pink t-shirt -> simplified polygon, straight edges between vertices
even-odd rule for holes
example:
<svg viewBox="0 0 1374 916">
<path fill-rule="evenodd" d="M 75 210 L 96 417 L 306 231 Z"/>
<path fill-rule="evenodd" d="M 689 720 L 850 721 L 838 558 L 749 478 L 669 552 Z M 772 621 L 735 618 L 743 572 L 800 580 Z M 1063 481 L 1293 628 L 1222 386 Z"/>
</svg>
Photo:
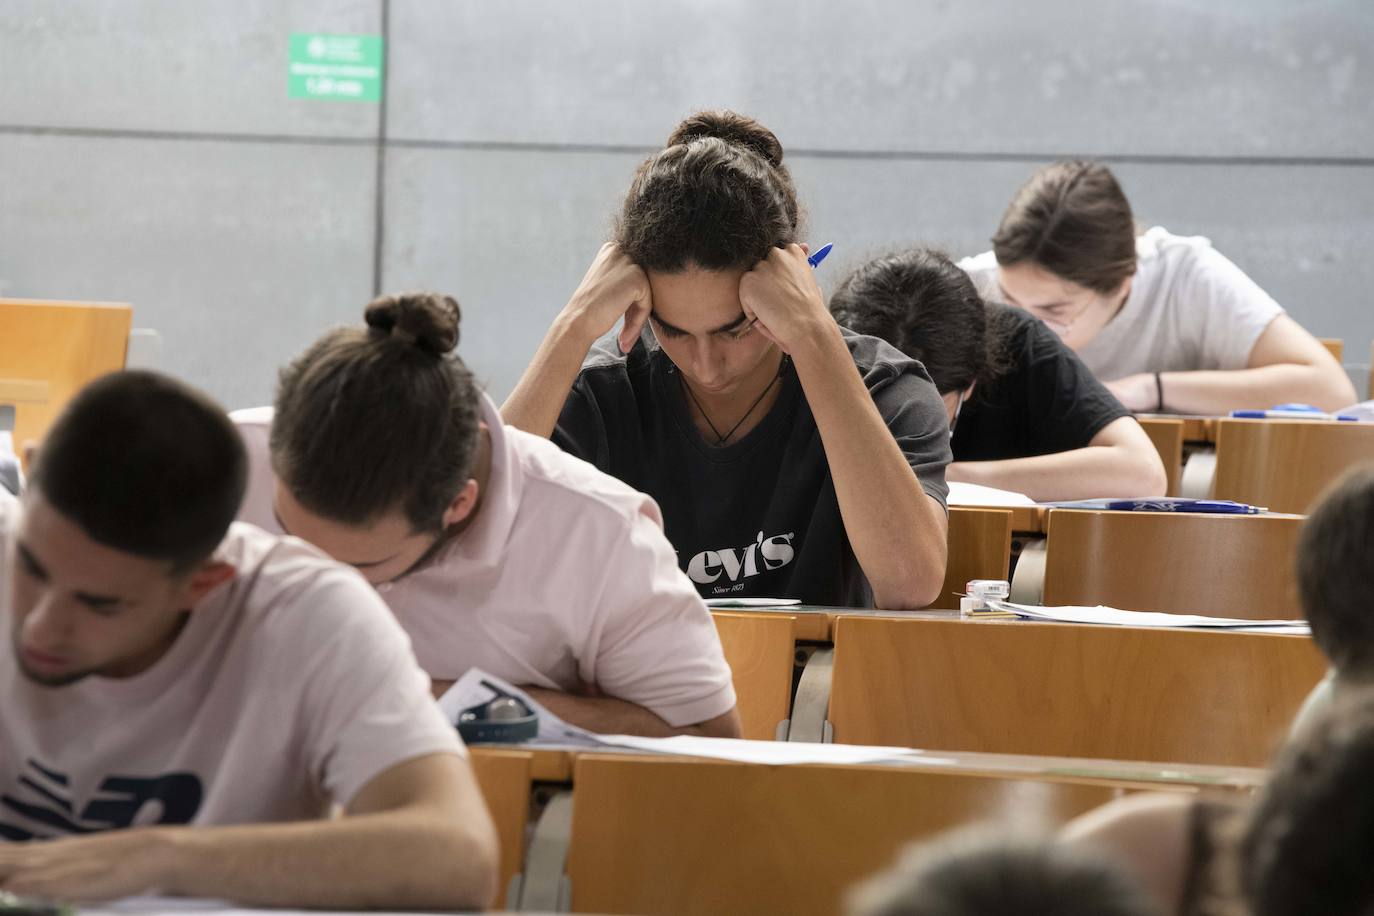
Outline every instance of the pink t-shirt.
<svg viewBox="0 0 1374 916">
<path fill-rule="evenodd" d="M 142 674 L 119 680 L 94 675 L 60 688 L 38 686 L 20 672 L 9 644 L 0 648 L 0 841 L 160 823 L 208 825 L 289 821 L 320 817 L 332 801 L 346 805 L 367 782 L 400 762 L 437 752 L 465 754 L 456 732 L 437 710 L 405 635 L 373 591 L 356 572 L 332 562 L 298 539 L 273 536 L 243 523 L 233 525 L 216 556 L 238 567 L 236 576 L 201 601 L 167 653 Z M 9 642 L 11 587 L 16 571 L 13 535 L 21 509 L 15 500 L 0 494 L 0 615 Z"/>
<path fill-rule="evenodd" d="M 475 521 L 420 569 L 377 588 L 412 639 L 421 665 L 436 680 L 454 680 L 476 666 L 513 683 L 570 691 L 582 684 L 597 686 L 604 694 L 644 706 L 677 728 L 726 714 L 736 703 L 730 675 L 710 613 L 678 565 L 655 501 L 544 440 L 504 425 L 494 404 L 484 396 L 481 410 L 492 441 L 491 476 Z M 272 408 L 256 408 L 233 413 L 252 460 L 249 491 L 239 518 L 279 532 L 273 508 L 275 486 L 268 446 Z"/>
</svg>

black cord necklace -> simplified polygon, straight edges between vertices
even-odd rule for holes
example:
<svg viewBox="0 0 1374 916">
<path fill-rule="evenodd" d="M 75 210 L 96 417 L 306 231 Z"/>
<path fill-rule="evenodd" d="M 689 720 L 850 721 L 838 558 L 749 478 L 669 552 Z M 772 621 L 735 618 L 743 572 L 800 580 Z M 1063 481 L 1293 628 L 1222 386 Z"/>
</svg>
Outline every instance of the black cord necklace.
<svg viewBox="0 0 1374 916">
<path fill-rule="evenodd" d="M 715 447 L 723 446 L 734 434 L 768 394 L 783 375 L 789 363 L 789 358 L 785 353 L 779 365 L 779 370 L 744 414 L 729 431 L 722 435 L 716 427 L 691 389 L 685 378 L 680 376 L 682 385 L 688 396 L 716 438 Z"/>
</svg>

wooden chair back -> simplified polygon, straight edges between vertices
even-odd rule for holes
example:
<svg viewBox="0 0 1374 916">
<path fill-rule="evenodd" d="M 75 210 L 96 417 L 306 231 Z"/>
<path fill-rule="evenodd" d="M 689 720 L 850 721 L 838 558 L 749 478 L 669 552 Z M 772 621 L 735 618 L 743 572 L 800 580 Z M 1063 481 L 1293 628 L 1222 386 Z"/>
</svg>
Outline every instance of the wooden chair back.
<svg viewBox="0 0 1374 916">
<path fill-rule="evenodd" d="M 713 615 L 726 661 L 730 664 L 744 739 L 775 740 L 779 723 L 789 717 L 795 652 L 795 617 L 783 614 L 713 611 Z"/>
<path fill-rule="evenodd" d="M 1264 766 L 1308 692 L 1325 674 L 1327 664 L 1308 637 L 1228 631 L 1096 626 L 1050 623 L 842 617 L 836 621 L 834 666 L 829 718 L 838 743 L 906 746 L 942 751 L 968 751 L 1251 766 Z"/>
<path fill-rule="evenodd" d="M 1184 426 L 1183 420 L 1163 418 L 1139 417 L 1138 421 L 1157 451 L 1164 466 L 1167 478 L 1167 496 L 1178 496 L 1183 463 Z"/>
<path fill-rule="evenodd" d="M 948 519 L 948 557 L 945 577 L 940 596 L 932 606 L 938 608 L 958 609 L 960 596 L 965 590 L 967 582 L 976 579 L 1008 579 L 1012 532 L 1012 512 L 1005 509 L 950 507 Z"/>
<path fill-rule="evenodd" d="M 1048 606 L 1092 606 L 1100 604 L 1121 609 L 1260 619 L 1295 619 L 1301 617 L 1295 582 L 1294 556 L 1303 518 L 1277 515 L 1236 516 L 1216 514 L 1053 510 L 1047 526 L 1043 603 Z"/>
<path fill-rule="evenodd" d="M 1343 359 L 1343 339 L 1337 338 L 1319 338 L 1319 341 L 1335 359 L 1337 363 L 1341 363 Z"/>
<path fill-rule="evenodd" d="M 474 771 L 497 830 L 500 852 L 498 895 L 494 903 L 496 909 L 507 905 L 506 893 L 513 876 L 523 871 L 526 827 L 529 816 L 532 762 L 533 756 L 530 752 L 471 747 L 470 756 Z"/>
<path fill-rule="evenodd" d="M 1057 825 L 1114 797 L 1119 790 L 1107 785 L 1023 776 L 979 775 L 888 767 L 796 765 L 776 767 L 689 759 L 583 755 L 576 761 L 572 837 L 567 866 L 573 912 L 655 914 L 786 913 L 798 916 L 840 913 L 846 888 L 889 865 L 902 845 L 972 820 Z"/>
<path fill-rule="evenodd" d="M 1347 470 L 1361 464 L 1374 462 L 1374 424 L 1337 422 L 1224 419 L 1217 422 L 1216 463 L 1213 492 L 1216 498 L 1236 500 L 1266 507 L 1275 512 L 1309 513 L 1324 490 Z"/>
<path fill-rule="evenodd" d="M 13 438 L 17 450 L 30 440 L 40 440 L 67 402 L 90 380 L 124 366 L 133 310 L 128 304 L 90 303 L 0 299 L 0 394 L 0 401 L 15 404 L 16 416 Z"/>
</svg>

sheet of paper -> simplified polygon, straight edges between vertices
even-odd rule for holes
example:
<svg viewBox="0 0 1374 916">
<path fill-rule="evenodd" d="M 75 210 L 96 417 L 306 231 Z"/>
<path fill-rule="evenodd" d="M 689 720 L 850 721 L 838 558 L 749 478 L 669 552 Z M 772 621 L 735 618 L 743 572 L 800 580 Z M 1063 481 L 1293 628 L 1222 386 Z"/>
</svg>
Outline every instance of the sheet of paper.
<svg viewBox="0 0 1374 916">
<path fill-rule="evenodd" d="M 705 599 L 706 605 L 710 608 L 722 609 L 743 608 L 770 608 L 795 606 L 801 604 L 801 600 L 793 598 L 740 597 L 738 598 L 721 598 Z"/>
<path fill-rule="evenodd" d="M 1037 505 L 1031 498 L 1022 493 L 998 489 L 970 483 L 956 481 L 948 483 L 949 489 L 948 504 L 952 506 L 983 506 L 994 507 L 1025 506 L 1032 507 Z"/>
<path fill-rule="evenodd" d="M 282 909 L 246 909 L 223 901 L 192 898 L 142 896 L 129 898 L 93 906 L 81 906 L 77 913 L 98 916 L 105 914 L 136 914 L 140 916 L 181 916 L 188 914 L 223 916 L 345 916 L 338 911 Z M 399 916 L 397 912 L 379 911 L 370 911 L 378 916 Z M 347 916 L 357 916 L 357 911 L 351 911 Z"/>
<path fill-rule="evenodd" d="M 1102 606 L 1090 607 L 1067 606 L 1045 607 L 993 600 L 988 602 L 989 606 L 999 610 L 1008 610 L 1022 617 L 1060 622 L 1183 628 L 1217 628 L 1298 634 L 1305 635 L 1311 632 L 1304 620 L 1252 620 L 1166 613 L 1122 610 Z"/>
<path fill-rule="evenodd" d="M 605 735 L 600 738 L 608 745 L 656 753 L 709 758 L 747 763 L 774 765 L 807 764 L 854 764 L 896 762 L 907 764 L 954 765 L 956 760 L 928 755 L 918 750 L 890 747 L 769 741 L 681 736 L 666 738 L 649 738 L 621 735 Z"/>
<path fill-rule="evenodd" d="M 562 746 L 596 747 L 603 743 L 592 733 L 561 720 L 523 691 L 500 678 L 479 669 L 470 669 L 437 700 L 440 708 L 450 722 L 455 723 L 463 710 L 486 703 L 500 695 L 495 688 L 520 699 L 532 708 L 538 716 L 538 736 L 531 744 L 556 744 Z"/>
</svg>

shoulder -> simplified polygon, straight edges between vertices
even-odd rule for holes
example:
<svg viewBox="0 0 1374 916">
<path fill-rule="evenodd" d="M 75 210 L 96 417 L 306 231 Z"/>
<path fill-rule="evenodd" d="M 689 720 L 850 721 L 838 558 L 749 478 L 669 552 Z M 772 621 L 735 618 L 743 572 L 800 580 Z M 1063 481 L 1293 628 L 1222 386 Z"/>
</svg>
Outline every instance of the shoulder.
<svg viewBox="0 0 1374 916">
<path fill-rule="evenodd" d="M 1137 272 L 1166 274 L 1181 278 L 1215 263 L 1217 259 L 1225 260 L 1213 247 L 1210 239 L 1202 236 L 1183 236 L 1173 234 L 1163 227 L 1155 226 L 1137 238 Z"/>
<path fill-rule="evenodd" d="M 871 392 L 877 389 L 905 379 L 923 380 L 929 384 L 929 376 L 921 362 L 908 356 L 886 341 L 876 337 L 858 334 L 842 327 L 841 332 L 853 360 Z"/>
<path fill-rule="evenodd" d="M 228 416 L 238 430 L 248 451 L 250 459 L 254 464 L 265 458 L 268 452 L 271 430 L 274 414 L 274 408 L 270 406 L 240 409 L 230 412 Z"/>
<path fill-rule="evenodd" d="M 592 464 L 566 452 L 550 441 L 507 426 L 504 430 L 512 460 L 518 464 L 522 479 L 519 515 L 540 519 L 542 525 L 561 518 L 572 519 L 604 527 L 627 528 L 643 515 L 658 520 L 658 509 L 653 500 L 614 477 L 599 470 Z"/>
<path fill-rule="evenodd" d="M 981 296 L 985 299 L 1000 301 L 1002 297 L 997 282 L 998 265 L 994 252 L 990 250 L 973 256 L 966 257 L 957 262 L 957 266 L 967 273 Z"/>
<path fill-rule="evenodd" d="M 216 559 L 234 565 L 236 573 L 220 598 L 220 609 L 238 613 L 259 633 L 268 652 L 309 657 L 318 646 L 343 640 L 386 644 L 405 639 L 381 598 L 357 571 L 334 561 L 309 544 L 294 537 L 271 534 L 250 524 L 235 522 L 216 553 Z"/>
</svg>

